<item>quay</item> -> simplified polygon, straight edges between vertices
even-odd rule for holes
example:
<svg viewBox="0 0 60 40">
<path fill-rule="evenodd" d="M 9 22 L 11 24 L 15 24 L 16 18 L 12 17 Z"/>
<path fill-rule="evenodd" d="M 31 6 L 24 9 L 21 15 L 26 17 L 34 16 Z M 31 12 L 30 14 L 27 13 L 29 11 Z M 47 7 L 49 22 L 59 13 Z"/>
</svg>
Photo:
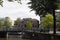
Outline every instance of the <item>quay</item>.
<svg viewBox="0 0 60 40">
<path fill-rule="evenodd" d="M 47 33 L 41 32 L 43 33 L 38 32 L 28 31 L 22 31 L 25 33 L 21 35 L 23 35 L 22 38 L 31 38 L 29 39 L 33 38 L 32 39 L 45 40 L 60 40 L 60 35 L 58 34 L 49 33 L 45 32 Z M 0 37 L 6 37 L 8 32 L 6 31 L 0 31 Z M 11 31 L 9 32 L 12 32 L 13 33 L 13 31 Z M 16 32 L 18 31 L 15 31 L 14 32 Z M 20 32 L 22 32 L 21 30 Z M 17 34 L 16 33 L 16 35 L 17 35 Z M 18 33 L 18 35 L 19 35 L 19 34 Z"/>
</svg>

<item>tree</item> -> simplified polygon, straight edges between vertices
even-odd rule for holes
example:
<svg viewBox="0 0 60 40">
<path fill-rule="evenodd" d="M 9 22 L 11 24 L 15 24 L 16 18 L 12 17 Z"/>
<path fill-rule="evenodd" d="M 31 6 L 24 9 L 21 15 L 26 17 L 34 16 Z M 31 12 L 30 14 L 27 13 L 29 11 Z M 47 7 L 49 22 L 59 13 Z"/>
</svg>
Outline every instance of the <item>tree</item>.
<svg viewBox="0 0 60 40">
<path fill-rule="evenodd" d="M 29 6 L 33 11 L 34 9 L 36 13 L 35 14 L 40 16 L 41 15 L 45 16 L 47 13 L 47 12 L 53 15 L 54 24 L 53 22 L 54 26 L 54 30 L 53 28 L 54 32 L 55 35 L 56 33 L 56 23 L 55 10 L 58 8 L 56 2 L 58 0 L 30 0 L 32 1 L 27 4 L 31 4 L 31 6 Z"/>
<path fill-rule="evenodd" d="M 31 9 L 36 11 L 36 14 L 40 16 L 40 15 L 44 15 L 43 16 L 48 12 L 53 14 L 54 26 L 54 34 L 56 34 L 56 22 L 55 11 L 58 7 L 56 5 L 57 0 L 30 0 L 32 1 L 28 4 L 32 4 L 30 8 L 31 8 Z M 17 2 L 19 1 L 15 0 L 13 1 L 17 1 Z M 18 0 L 20 1 L 22 0 Z M 2 0 L 0 0 L 0 1 L 1 1 Z M 10 0 L 10 1 L 11 1 L 12 0 Z M 1 4 L 1 3 L 0 2 L 0 4 Z"/>
<path fill-rule="evenodd" d="M 9 27 L 13 26 L 12 25 L 12 23 L 9 17 L 5 17 L 5 19 L 4 26 Z"/>
<path fill-rule="evenodd" d="M 47 14 L 43 19 L 43 21 L 41 23 L 41 28 L 42 26 L 45 30 L 47 27 L 48 31 L 49 29 L 53 24 L 53 16 L 51 14 Z"/>
<path fill-rule="evenodd" d="M 27 25 L 26 23 L 28 29 L 31 29 L 33 25 L 32 24 L 31 20 L 27 21 Z"/>
<path fill-rule="evenodd" d="M 22 0 L 7 0 L 8 2 L 12 2 L 16 1 L 21 4 L 22 4 L 21 1 Z M 0 0 L 0 4 L 3 8 L 3 2 L 5 1 L 1 0 Z"/>
<path fill-rule="evenodd" d="M 14 25 L 17 26 L 19 22 L 19 21 L 22 19 L 18 18 L 14 21 Z"/>
<path fill-rule="evenodd" d="M 0 19 L 0 27 L 4 26 L 3 25 L 2 21 Z"/>
<path fill-rule="evenodd" d="M 22 0 L 9 0 L 7 1 L 12 2 L 16 1 L 21 4 L 22 4 L 21 1 Z"/>
<path fill-rule="evenodd" d="M 0 4 L 3 8 L 3 0 L 0 0 Z"/>
<path fill-rule="evenodd" d="M 60 26 L 60 13 L 59 13 L 55 16 L 57 16 L 56 19 L 56 23 L 59 28 Z"/>
</svg>

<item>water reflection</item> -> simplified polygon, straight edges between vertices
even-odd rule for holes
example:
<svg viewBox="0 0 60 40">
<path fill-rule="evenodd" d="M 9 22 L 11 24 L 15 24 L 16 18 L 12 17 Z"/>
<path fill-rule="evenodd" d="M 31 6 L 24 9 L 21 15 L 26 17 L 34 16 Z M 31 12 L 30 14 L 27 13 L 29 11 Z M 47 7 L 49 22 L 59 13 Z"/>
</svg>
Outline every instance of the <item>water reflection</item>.
<svg viewBox="0 0 60 40">
<path fill-rule="evenodd" d="M 31 39 L 27 39 L 17 38 L 0 38 L 0 40 L 29 40 Z"/>
<path fill-rule="evenodd" d="M 7 40 L 7 38 L 0 38 L 0 40 Z"/>
<path fill-rule="evenodd" d="M 31 40 L 29 39 L 22 39 L 21 37 L 17 36 L 13 36 L 9 35 L 11 36 L 4 38 L 0 38 L 0 40 Z"/>
</svg>

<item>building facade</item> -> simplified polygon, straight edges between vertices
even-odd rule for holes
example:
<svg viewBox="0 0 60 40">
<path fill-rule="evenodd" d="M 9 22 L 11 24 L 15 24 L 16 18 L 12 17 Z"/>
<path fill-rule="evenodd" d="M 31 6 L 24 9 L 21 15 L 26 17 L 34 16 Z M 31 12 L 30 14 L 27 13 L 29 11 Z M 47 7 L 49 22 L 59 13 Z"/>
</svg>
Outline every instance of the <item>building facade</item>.
<svg viewBox="0 0 60 40">
<path fill-rule="evenodd" d="M 22 30 L 27 29 L 27 21 L 29 21 L 29 19 L 32 23 L 32 28 L 38 28 L 39 26 L 39 21 L 37 19 L 27 18 L 23 18 L 23 19 L 19 21 L 17 26 L 18 28 L 18 30 Z"/>
</svg>

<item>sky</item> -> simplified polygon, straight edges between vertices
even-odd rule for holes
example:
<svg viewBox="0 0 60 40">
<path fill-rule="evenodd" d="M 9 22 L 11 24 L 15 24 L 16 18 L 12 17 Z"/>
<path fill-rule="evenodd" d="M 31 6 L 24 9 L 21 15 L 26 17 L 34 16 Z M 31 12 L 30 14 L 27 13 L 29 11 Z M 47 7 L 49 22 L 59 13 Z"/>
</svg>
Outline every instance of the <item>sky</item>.
<svg viewBox="0 0 60 40">
<path fill-rule="evenodd" d="M 17 18 L 31 18 L 39 20 L 39 16 L 36 16 L 34 11 L 29 11 L 31 10 L 28 6 L 30 5 L 26 4 L 30 1 L 28 0 L 23 0 L 25 1 L 22 0 L 22 4 L 15 2 L 17 1 L 13 2 L 8 2 L 7 0 L 3 0 L 4 2 L 3 3 L 3 7 L 0 6 L 0 18 L 9 17 L 13 20 L 15 20 Z"/>
<path fill-rule="evenodd" d="M 22 4 L 15 2 L 17 1 L 13 2 L 8 2 L 7 0 L 3 0 L 4 2 L 3 3 L 3 7 L 0 6 L 0 18 L 9 17 L 11 18 L 12 22 L 18 18 L 22 18 L 20 19 L 25 18 L 31 18 L 36 19 L 40 21 L 40 17 L 37 15 L 36 15 L 34 11 L 29 11 L 31 10 L 28 6 L 30 5 L 26 4 L 31 1 L 27 0 L 22 0 L 22 2 L 21 0 Z M 56 10 L 59 11 L 60 13 L 60 10 Z"/>
</svg>

